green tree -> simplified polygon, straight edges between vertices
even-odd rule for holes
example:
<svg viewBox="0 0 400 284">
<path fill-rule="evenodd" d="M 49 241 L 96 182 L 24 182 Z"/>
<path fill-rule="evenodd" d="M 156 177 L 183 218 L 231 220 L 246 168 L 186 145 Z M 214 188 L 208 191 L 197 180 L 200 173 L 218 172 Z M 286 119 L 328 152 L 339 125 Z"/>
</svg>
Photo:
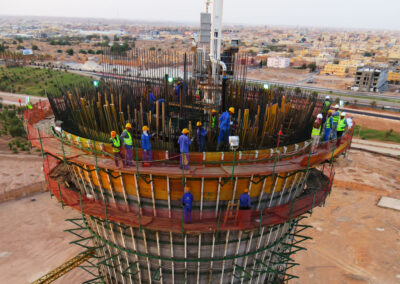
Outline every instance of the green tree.
<svg viewBox="0 0 400 284">
<path fill-rule="evenodd" d="M 103 50 L 98 50 L 97 49 L 96 54 L 103 54 Z"/>
<path fill-rule="evenodd" d="M 372 55 L 372 53 L 370 52 L 364 52 L 364 56 L 367 57 L 371 57 Z"/>
<path fill-rule="evenodd" d="M 7 46 L 3 43 L 1 43 L 0 46 L 0 52 L 3 52 L 9 47 Z"/>
<path fill-rule="evenodd" d="M 375 100 L 370 102 L 370 106 L 373 108 L 376 108 L 377 104 L 377 103 Z"/>
<path fill-rule="evenodd" d="M 87 54 L 87 51 L 83 49 L 81 49 L 80 48 L 79 53 L 83 54 Z"/>
<path fill-rule="evenodd" d="M 74 54 L 74 50 L 71 48 L 70 48 L 66 50 L 66 53 L 71 56 Z"/>
<path fill-rule="evenodd" d="M 24 49 L 24 46 L 20 45 L 18 45 L 17 47 L 17 51 L 18 50 Z"/>
<path fill-rule="evenodd" d="M 149 51 L 150 50 L 151 51 L 155 51 L 155 47 L 154 46 L 150 47 Z"/>
<path fill-rule="evenodd" d="M 32 45 L 32 50 L 35 51 L 39 50 L 38 46 L 33 44 Z"/>
<path fill-rule="evenodd" d="M 58 49 L 57 51 L 58 53 L 62 53 L 62 50 Z"/>
<path fill-rule="evenodd" d="M 306 67 L 308 67 L 310 72 L 314 72 L 316 69 L 316 64 L 315 63 L 311 63 Z"/>
<path fill-rule="evenodd" d="M 86 52 L 89 54 L 95 54 L 95 51 L 92 49 L 90 49 Z"/>
<path fill-rule="evenodd" d="M 19 43 L 23 43 L 23 39 L 20 37 L 16 37 L 16 39 Z"/>
</svg>

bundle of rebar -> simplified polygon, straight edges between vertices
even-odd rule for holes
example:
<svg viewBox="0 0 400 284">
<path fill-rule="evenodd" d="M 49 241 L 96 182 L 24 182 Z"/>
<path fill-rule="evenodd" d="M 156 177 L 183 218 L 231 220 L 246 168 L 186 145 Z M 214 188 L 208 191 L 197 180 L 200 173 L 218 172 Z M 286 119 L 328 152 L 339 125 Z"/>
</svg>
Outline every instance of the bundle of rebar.
<svg viewBox="0 0 400 284">
<path fill-rule="evenodd" d="M 126 122 L 132 123 L 132 135 L 136 146 L 140 147 L 140 138 L 142 127 L 146 124 L 155 135 L 152 141 L 152 149 L 177 151 L 177 140 L 183 128 L 188 128 L 191 136 L 195 136 L 195 126 L 198 121 L 202 122 L 204 128 L 209 130 L 206 146 L 206 151 L 215 151 L 217 146 L 218 118 L 216 127 L 211 130 L 211 114 L 214 109 L 220 114 L 230 107 L 235 107 L 235 112 L 231 119 L 233 123 L 230 129 L 230 135 L 239 136 L 241 150 L 261 149 L 297 143 L 309 138 L 313 121 L 321 106 L 316 95 L 296 89 L 272 87 L 266 90 L 262 84 L 246 83 L 245 78 L 247 56 L 239 55 L 232 59 L 231 74 L 221 76 L 222 80 L 216 81 L 207 77 L 194 75 L 199 63 L 209 69 L 206 62 L 196 60 L 195 55 L 150 51 L 134 50 L 124 55 L 113 54 L 106 52 L 103 59 L 104 67 L 104 79 L 97 85 L 83 84 L 72 87 L 60 85 L 58 91 L 48 95 L 56 119 L 63 121 L 63 129 L 71 133 L 94 140 L 107 142 L 111 131 L 123 132 Z M 195 142 L 190 150 L 196 151 Z"/>
</svg>

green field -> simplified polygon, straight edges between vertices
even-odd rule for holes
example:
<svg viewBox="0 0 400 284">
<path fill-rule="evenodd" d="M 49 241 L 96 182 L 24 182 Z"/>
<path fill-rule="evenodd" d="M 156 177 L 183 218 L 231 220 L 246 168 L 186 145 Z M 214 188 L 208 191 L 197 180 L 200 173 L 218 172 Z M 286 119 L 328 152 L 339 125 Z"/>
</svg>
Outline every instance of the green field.
<svg viewBox="0 0 400 284">
<path fill-rule="evenodd" d="M 360 126 L 356 125 L 354 131 L 354 137 L 367 140 L 372 140 L 389 142 L 393 142 L 400 143 L 400 133 L 396 132 L 395 133 L 392 129 L 388 131 L 383 131 L 365 128 Z"/>
<path fill-rule="evenodd" d="M 67 86 L 72 86 L 80 83 L 91 82 L 92 78 L 79 75 L 67 72 L 50 69 L 43 69 L 27 67 L 7 68 L 0 67 L 0 91 L 23 94 L 26 94 L 34 96 L 45 96 L 46 92 L 54 92 L 60 84 Z"/>
</svg>

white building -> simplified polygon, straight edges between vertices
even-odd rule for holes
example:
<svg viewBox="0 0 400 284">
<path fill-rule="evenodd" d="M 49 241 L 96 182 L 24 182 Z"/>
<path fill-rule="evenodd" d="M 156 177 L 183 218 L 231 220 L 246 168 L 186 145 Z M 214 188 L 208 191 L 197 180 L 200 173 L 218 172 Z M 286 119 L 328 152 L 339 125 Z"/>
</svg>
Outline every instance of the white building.
<svg viewBox="0 0 400 284">
<path fill-rule="evenodd" d="M 267 67 L 272 68 L 286 68 L 290 66 L 290 60 L 289 58 L 279 57 L 269 57 L 267 61 Z"/>
</svg>

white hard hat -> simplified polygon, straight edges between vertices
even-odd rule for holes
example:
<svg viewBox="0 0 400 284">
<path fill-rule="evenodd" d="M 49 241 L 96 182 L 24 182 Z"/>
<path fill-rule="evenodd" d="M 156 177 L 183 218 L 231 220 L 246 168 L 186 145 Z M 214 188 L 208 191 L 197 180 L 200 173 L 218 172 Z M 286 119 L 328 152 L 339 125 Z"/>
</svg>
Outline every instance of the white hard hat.
<svg viewBox="0 0 400 284">
<path fill-rule="evenodd" d="M 326 96 L 326 99 L 330 99 L 330 96 Z"/>
<path fill-rule="evenodd" d="M 337 103 L 334 108 L 339 108 L 339 105 Z"/>
<path fill-rule="evenodd" d="M 346 116 L 346 112 L 342 112 L 341 115 L 342 116 Z"/>
<path fill-rule="evenodd" d="M 322 119 L 323 117 L 323 115 L 321 113 L 317 115 L 317 118 Z"/>
</svg>

